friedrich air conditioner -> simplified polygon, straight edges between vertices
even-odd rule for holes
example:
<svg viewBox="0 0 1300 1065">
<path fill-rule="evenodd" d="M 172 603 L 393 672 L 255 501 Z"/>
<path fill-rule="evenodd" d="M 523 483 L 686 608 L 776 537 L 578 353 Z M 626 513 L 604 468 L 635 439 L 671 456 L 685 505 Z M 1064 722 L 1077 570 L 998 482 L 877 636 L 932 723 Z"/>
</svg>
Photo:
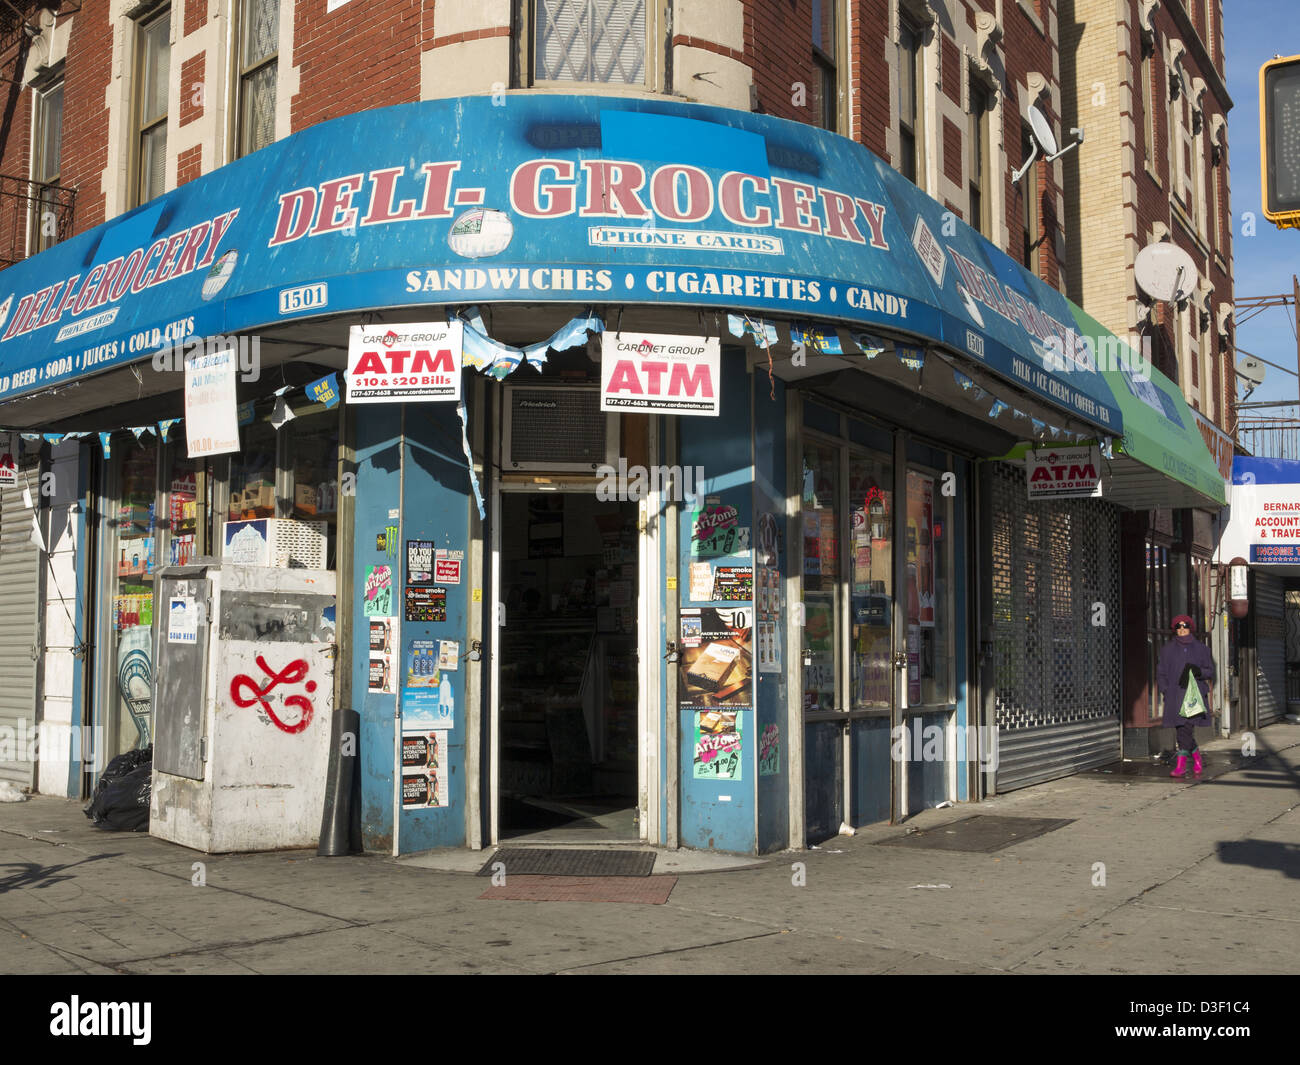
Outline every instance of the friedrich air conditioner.
<svg viewBox="0 0 1300 1065">
<path fill-rule="evenodd" d="M 593 385 L 520 386 L 506 385 L 504 398 L 503 472 L 544 470 L 592 473 L 602 464 L 617 465 L 619 439 L 617 415 L 601 412 L 599 388 Z"/>
</svg>

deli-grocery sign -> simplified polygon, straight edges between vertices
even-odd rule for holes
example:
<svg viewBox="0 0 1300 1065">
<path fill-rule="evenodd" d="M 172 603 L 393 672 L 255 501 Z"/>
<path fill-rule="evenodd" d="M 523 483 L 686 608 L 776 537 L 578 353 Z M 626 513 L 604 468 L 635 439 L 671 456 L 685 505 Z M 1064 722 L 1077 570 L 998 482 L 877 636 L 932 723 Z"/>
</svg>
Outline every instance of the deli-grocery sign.
<svg viewBox="0 0 1300 1065">
<path fill-rule="evenodd" d="M 718 337 L 710 338 L 657 334 L 627 334 L 606 332 L 602 339 L 602 376 L 601 409 L 605 411 L 717 416 L 719 412 L 720 350 Z"/>
<path fill-rule="evenodd" d="M 1095 446 L 1089 446 L 1032 450 L 1025 455 L 1029 499 L 1070 498 L 1098 497 L 1102 495 L 1100 449 Z"/>
<path fill-rule="evenodd" d="M 461 375 L 463 340 L 463 324 L 458 321 L 388 325 L 352 326 L 350 330 L 346 399 L 351 403 L 459 401 L 461 397 Z"/>
</svg>

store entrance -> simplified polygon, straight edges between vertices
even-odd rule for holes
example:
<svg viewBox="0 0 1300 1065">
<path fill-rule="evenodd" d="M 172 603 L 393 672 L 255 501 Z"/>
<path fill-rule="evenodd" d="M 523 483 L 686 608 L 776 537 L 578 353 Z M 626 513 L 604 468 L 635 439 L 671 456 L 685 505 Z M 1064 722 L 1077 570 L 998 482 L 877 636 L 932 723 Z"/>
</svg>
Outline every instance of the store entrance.
<svg viewBox="0 0 1300 1065">
<path fill-rule="evenodd" d="M 638 575 L 637 504 L 599 500 L 592 492 L 501 493 L 500 598 L 506 612 L 499 653 L 499 824 L 501 837 L 538 837 L 554 842 L 637 840 L 638 639 Z"/>
</svg>

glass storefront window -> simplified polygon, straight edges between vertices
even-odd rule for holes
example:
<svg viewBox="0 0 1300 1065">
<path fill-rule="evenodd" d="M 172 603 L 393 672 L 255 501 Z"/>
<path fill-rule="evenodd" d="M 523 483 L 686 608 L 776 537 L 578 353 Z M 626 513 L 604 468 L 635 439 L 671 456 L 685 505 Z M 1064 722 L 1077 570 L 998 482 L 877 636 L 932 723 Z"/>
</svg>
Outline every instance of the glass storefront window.
<svg viewBox="0 0 1300 1065">
<path fill-rule="evenodd" d="M 108 559 L 111 611 L 110 650 L 106 666 L 112 679 L 108 687 L 110 742 L 112 756 L 152 743 L 152 715 L 154 576 L 157 566 L 157 527 L 156 514 L 158 451 L 156 442 L 128 442 L 114 446 L 112 483 L 116 486 L 109 517 L 110 529 Z"/>
<path fill-rule="evenodd" d="M 892 462 L 851 451 L 849 457 L 849 503 L 851 522 L 849 553 L 851 574 L 851 639 L 850 662 L 853 709 L 890 708 L 893 677 L 892 662 L 893 549 L 892 524 L 894 518 Z"/>
<path fill-rule="evenodd" d="M 952 648 L 953 620 L 952 616 L 950 500 L 940 492 L 942 473 L 910 468 L 907 473 L 906 551 L 907 705 L 942 706 L 955 701 Z"/>
<path fill-rule="evenodd" d="M 298 412 L 285 431 L 291 432 L 289 467 L 292 479 L 289 488 L 288 516 L 298 520 L 324 522 L 327 527 L 327 556 L 330 569 L 335 565 L 337 539 L 339 414 L 337 410 L 330 410 L 319 405 Z"/>
<path fill-rule="evenodd" d="M 804 625 L 802 629 L 803 703 L 805 712 L 831 711 L 840 707 L 837 671 L 837 650 L 839 646 L 840 560 L 840 492 L 839 447 L 806 441 L 803 450 L 802 523 L 804 571 L 803 576 Z"/>
<path fill-rule="evenodd" d="M 198 553 L 198 525 L 199 505 L 197 500 L 198 478 L 197 463 L 184 457 L 185 445 L 174 445 L 169 449 L 170 469 L 164 476 L 165 504 L 168 522 L 167 549 L 167 563 L 171 565 L 187 565 Z"/>
<path fill-rule="evenodd" d="M 250 519 L 276 516 L 276 491 L 277 445 L 276 431 L 267 420 L 264 412 L 259 411 L 259 419 L 241 429 L 241 450 L 230 457 L 228 520 Z"/>
</svg>

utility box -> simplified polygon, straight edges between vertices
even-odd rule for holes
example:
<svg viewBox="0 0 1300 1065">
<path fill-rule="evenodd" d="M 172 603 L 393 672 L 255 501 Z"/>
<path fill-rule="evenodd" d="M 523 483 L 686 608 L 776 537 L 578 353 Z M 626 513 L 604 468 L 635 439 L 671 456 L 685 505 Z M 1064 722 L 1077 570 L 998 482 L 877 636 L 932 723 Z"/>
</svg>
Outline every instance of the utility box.
<svg viewBox="0 0 1300 1065">
<path fill-rule="evenodd" d="M 167 567 L 158 573 L 158 617 L 155 627 L 154 750 L 150 834 L 206 852 L 256 851 L 317 846 L 323 809 L 332 724 L 335 659 L 335 575 L 332 571 L 242 566 L 205 558 L 195 565 Z"/>
</svg>

